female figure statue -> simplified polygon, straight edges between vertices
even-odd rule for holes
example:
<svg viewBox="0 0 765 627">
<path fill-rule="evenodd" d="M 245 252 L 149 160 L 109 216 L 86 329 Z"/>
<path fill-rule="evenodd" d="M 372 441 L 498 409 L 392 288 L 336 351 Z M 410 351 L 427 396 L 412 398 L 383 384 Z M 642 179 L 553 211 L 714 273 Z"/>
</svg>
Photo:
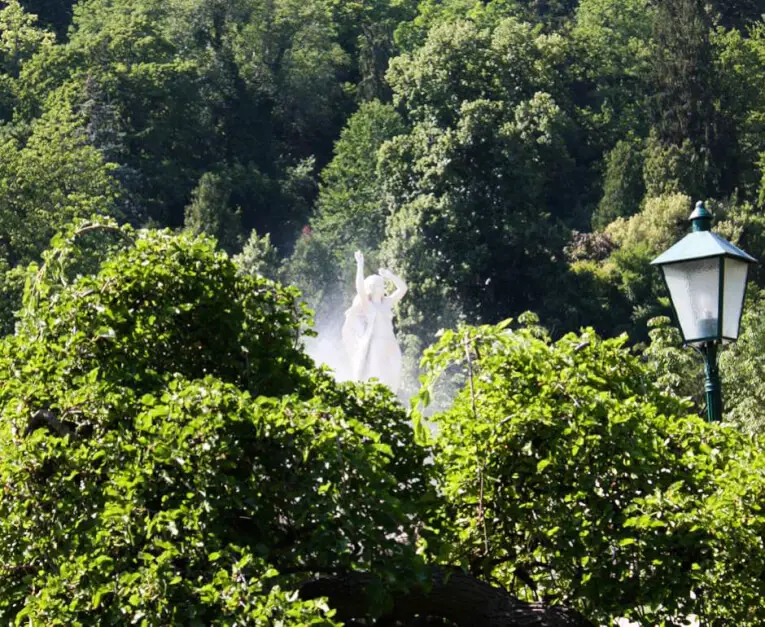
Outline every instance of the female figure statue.
<svg viewBox="0 0 765 627">
<path fill-rule="evenodd" d="M 374 377 L 390 388 L 395 393 L 399 389 L 402 360 L 401 352 L 393 330 L 393 308 L 407 292 L 407 286 L 404 281 L 386 269 L 381 269 L 376 273 L 364 279 L 364 257 L 360 251 L 355 251 L 355 257 L 357 265 L 355 285 L 357 292 L 352 305 L 345 313 L 345 321 L 342 331 L 343 343 L 351 365 L 353 380 L 364 381 Z M 397 288 L 389 297 L 385 295 L 385 278 L 392 281 Z"/>
</svg>

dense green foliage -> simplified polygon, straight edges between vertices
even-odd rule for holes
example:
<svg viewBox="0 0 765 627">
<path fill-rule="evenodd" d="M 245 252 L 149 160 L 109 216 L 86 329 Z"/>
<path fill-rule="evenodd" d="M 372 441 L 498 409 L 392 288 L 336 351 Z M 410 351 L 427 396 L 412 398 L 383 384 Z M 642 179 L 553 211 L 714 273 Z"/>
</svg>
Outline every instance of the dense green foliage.
<svg viewBox="0 0 765 627">
<path fill-rule="evenodd" d="M 295 595 L 307 578 L 325 573 L 367 573 L 375 577 L 359 619 L 386 612 L 392 596 L 423 580 L 431 565 L 460 566 L 478 578 L 498 582 L 521 598 L 541 597 L 574 607 L 596 623 L 626 615 L 646 626 L 696 613 L 714 624 L 758 625 L 763 619 L 763 518 L 757 507 L 763 489 L 760 444 L 730 428 L 710 426 L 688 415 L 689 403 L 664 392 L 653 371 L 625 347 L 626 338 L 603 341 L 591 330 L 553 342 L 531 314 L 512 332 L 508 323 L 447 331 L 425 355 L 423 402 L 445 376 L 460 389 L 451 407 L 431 417 L 439 431 L 431 437 L 416 413 L 414 437 L 408 415 L 383 387 L 339 384 L 312 366 L 295 342 L 304 319 L 295 291 L 240 270 L 208 240 L 100 223 L 78 223 L 56 239 L 26 289 L 17 332 L 1 341 L 0 443 L 0 614 L 5 622 L 57 624 L 173 624 L 332 625 L 334 610 L 323 600 L 299 601 Z"/>
<path fill-rule="evenodd" d="M 425 454 L 407 436 L 406 415 L 383 390 L 341 388 L 324 374 L 308 370 L 309 360 L 295 347 L 301 318 L 295 292 L 260 278 L 237 275 L 234 265 L 209 242 L 157 232 L 117 230 L 114 255 L 99 264 L 90 259 L 94 272 L 61 284 L 73 266 L 83 267 L 78 240 L 101 230 L 85 224 L 49 252 L 35 282 L 29 284 L 19 331 L 0 346 L 3 377 L 0 435 L 0 526 L 4 540 L 0 549 L 0 614 L 4 622 L 33 620 L 34 624 L 275 624 L 331 624 L 322 618 L 321 604 L 288 602 L 286 592 L 310 572 L 370 567 L 386 558 L 385 569 L 412 562 L 412 551 L 394 537 L 409 525 L 411 512 L 426 484 L 418 472 Z"/>
<path fill-rule="evenodd" d="M 375 583 L 360 620 L 389 612 L 393 598 L 416 579 L 421 593 L 430 566 L 458 566 L 519 596 L 565 603 L 597 623 L 625 615 L 645 625 L 674 624 L 692 613 L 711 626 L 763 624 L 762 459 L 758 438 L 765 428 L 765 271 L 754 269 L 739 343 L 722 351 L 726 427 L 704 426 L 701 358 L 680 346 L 664 286 L 649 261 L 683 234 L 694 200 L 706 200 L 721 234 L 760 259 L 765 258 L 765 15 L 764 0 L 371 0 L 0 0 L 0 536 L 0 621 L 39 624 L 335 624 L 343 621 L 322 600 L 298 601 L 301 582 L 324 574 L 366 573 Z M 311 326 L 300 302 L 311 304 L 321 329 L 338 329 L 338 315 L 353 297 L 353 250 L 363 249 L 371 271 L 387 265 L 410 284 L 395 321 L 407 363 L 405 392 L 434 398 L 437 435 L 427 436 L 418 413 L 410 414 L 382 388 L 338 384 L 303 353 L 300 336 Z M 531 309 L 531 324 L 491 326 Z"/>
<path fill-rule="evenodd" d="M 626 337 L 603 341 L 590 330 L 555 341 L 530 318 L 531 325 L 511 332 L 506 322 L 498 326 L 467 327 L 445 332 L 437 344 L 424 354 L 430 388 L 445 372 L 466 382 L 451 408 L 432 417 L 440 430 L 434 442 L 435 475 L 443 502 L 434 523 L 439 533 L 428 547 L 441 559 L 458 563 L 519 593 L 572 602 L 600 625 L 625 615 L 643 625 L 677 624 L 692 613 L 710 625 L 759 625 L 765 617 L 762 601 L 765 566 L 761 542 L 764 521 L 758 503 L 763 493 L 763 458 L 754 442 L 730 428 L 714 428 L 687 414 L 688 406 L 676 397 L 666 396 L 654 382 L 654 373 L 624 348 Z"/>
</svg>

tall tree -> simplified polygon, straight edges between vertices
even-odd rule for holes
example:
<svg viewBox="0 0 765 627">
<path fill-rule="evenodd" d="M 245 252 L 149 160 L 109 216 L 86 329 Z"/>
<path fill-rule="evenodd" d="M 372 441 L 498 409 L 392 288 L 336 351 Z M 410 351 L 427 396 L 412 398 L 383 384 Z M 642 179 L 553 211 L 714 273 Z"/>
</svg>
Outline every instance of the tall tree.
<svg viewBox="0 0 765 627">
<path fill-rule="evenodd" d="M 550 93 L 557 93 L 557 63 L 563 56 L 558 37 L 539 36 L 532 26 L 512 18 L 484 27 L 472 21 L 445 23 L 432 29 L 423 48 L 394 60 L 390 74 L 396 103 L 406 111 L 413 128 L 383 146 L 380 159 L 389 214 L 384 256 L 410 281 L 411 294 L 402 305 L 402 328 L 423 338 L 465 316 L 470 320 L 490 321 L 530 307 L 544 308 L 545 282 L 552 275 L 562 247 L 563 222 L 571 216 L 574 208 L 568 201 L 571 162 L 566 141 L 570 118 Z"/>
<path fill-rule="evenodd" d="M 606 166 L 603 184 L 603 196 L 592 218 L 592 225 L 594 229 L 602 229 L 608 224 L 620 217 L 628 217 L 638 212 L 645 193 L 645 186 L 643 178 L 643 147 L 639 141 L 630 141 L 620 140 L 606 158 Z"/>
<path fill-rule="evenodd" d="M 313 230 L 326 236 L 328 245 L 332 246 L 339 257 L 352 259 L 352 248 L 378 249 L 385 234 L 386 209 L 382 197 L 384 182 L 378 170 L 379 152 L 384 143 L 405 132 L 405 122 L 392 106 L 373 101 L 364 104 L 349 120 L 335 146 L 333 159 L 322 172 L 322 183 L 312 226 Z"/>
<path fill-rule="evenodd" d="M 670 146 L 681 148 L 682 156 L 689 164 L 689 174 L 681 180 L 682 189 L 678 190 L 699 198 L 724 196 L 732 192 L 736 184 L 736 161 L 738 153 L 735 130 L 717 106 L 720 96 L 720 83 L 716 74 L 710 37 L 712 23 L 701 0 L 668 0 L 657 5 L 655 20 L 656 57 L 652 65 L 655 96 L 653 100 L 653 127 L 657 141 L 654 154 L 658 161 L 671 156 Z"/>
<path fill-rule="evenodd" d="M 580 97 L 578 103 L 582 109 L 580 114 L 589 124 L 586 140 L 597 146 L 601 152 L 613 149 L 618 140 L 632 134 L 641 137 L 645 135 L 650 120 L 648 114 L 649 86 L 655 43 L 652 36 L 655 8 L 650 0 L 582 0 L 577 7 L 575 19 L 570 35 L 576 54 L 572 57 L 580 81 L 577 85 L 578 90 L 585 90 L 586 98 Z"/>
<path fill-rule="evenodd" d="M 51 92 L 64 91 L 74 108 L 87 107 L 94 144 L 106 152 L 115 142 L 104 143 L 107 126 L 121 139 L 118 161 L 130 178 L 131 191 L 137 203 L 145 205 L 144 216 L 175 227 L 183 223 L 184 210 L 200 177 L 207 171 L 244 170 L 250 175 L 233 177 L 233 194 L 240 200 L 244 228 L 273 233 L 276 241 L 287 242 L 306 220 L 306 207 L 316 195 L 316 185 L 305 185 L 307 163 L 323 165 L 330 159 L 331 145 L 354 102 L 342 87 L 347 56 L 339 45 L 331 8 L 324 0 L 261 2 L 257 0 L 160 2 L 156 0 L 82 0 L 76 6 L 69 40 L 44 58 L 38 55 L 25 82 L 25 108 L 16 112 L 28 120 L 40 115 Z"/>
<path fill-rule="evenodd" d="M 3 256 L 13 265 L 33 261 L 46 248 L 53 234 L 74 219 L 94 214 L 109 215 L 117 212 L 120 188 L 113 176 L 114 164 L 106 163 L 99 151 L 88 143 L 82 119 L 70 109 L 66 101 L 57 101 L 44 116 L 34 122 L 28 135 L 20 133 L 6 137 L 0 153 L 0 239 L 3 249 Z"/>
<path fill-rule="evenodd" d="M 26 63 L 38 53 L 53 46 L 55 39 L 52 33 L 38 26 L 36 16 L 25 11 L 18 0 L 9 0 L 0 5 L 0 122 L 10 121 L 13 117 L 19 90 L 18 79 Z"/>
<path fill-rule="evenodd" d="M 220 247 L 232 254 L 241 247 L 241 214 L 237 207 L 233 207 L 231 203 L 231 180 L 225 174 L 207 173 L 201 177 L 198 185 L 192 193 L 192 201 L 186 208 L 184 226 L 195 235 L 205 234 L 216 238 Z"/>
<path fill-rule="evenodd" d="M 41 23 L 55 31 L 60 39 L 65 38 L 68 29 L 72 22 L 73 10 L 77 0 L 22 0 L 22 4 L 27 12 L 37 15 Z"/>
</svg>

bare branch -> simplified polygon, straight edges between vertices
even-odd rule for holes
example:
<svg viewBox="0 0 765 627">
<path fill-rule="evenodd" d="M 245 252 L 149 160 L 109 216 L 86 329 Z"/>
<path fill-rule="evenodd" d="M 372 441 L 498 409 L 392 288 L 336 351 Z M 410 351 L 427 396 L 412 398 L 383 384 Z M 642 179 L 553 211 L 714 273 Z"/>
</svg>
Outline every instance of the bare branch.
<svg viewBox="0 0 765 627">
<path fill-rule="evenodd" d="M 26 437 L 39 428 L 46 427 L 58 435 L 62 437 L 69 435 L 74 435 L 73 429 L 66 423 L 62 422 L 48 410 L 42 409 L 36 412 L 30 417 L 25 433 Z"/>
<path fill-rule="evenodd" d="M 431 570 L 430 586 L 418 587 L 406 593 L 395 594 L 393 600 L 393 610 L 383 618 L 392 621 L 407 621 L 415 617 L 445 619 L 463 627 L 595 627 L 592 623 L 574 610 L 563 607 L 551 607 L 541 603 L 527 603 L 460 570 L 436 567 Z M 379 580 L 369 573 L 355 572 L 336 577 L 324 577 L 305 583 L 300 590 L 300 595 L 304 600 L 327 596 L 330 606 L 336 610 L 339 619 L 348 621 L 363 618 L 370 610 L 370 591 Z"/>
</svg>

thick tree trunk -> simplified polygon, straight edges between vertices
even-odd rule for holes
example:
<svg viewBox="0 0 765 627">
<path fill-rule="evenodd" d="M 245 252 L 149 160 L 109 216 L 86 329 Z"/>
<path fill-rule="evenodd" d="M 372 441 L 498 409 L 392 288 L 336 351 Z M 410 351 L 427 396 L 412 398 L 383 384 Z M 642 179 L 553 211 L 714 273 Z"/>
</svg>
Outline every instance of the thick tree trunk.
<svg viewBox="0 0 765 627">
<path fill-rule="evenodd" d="M 386 618 L 390 621 L 407 621 L 417 616 L 448 619 L 460 627 L 595 627 L 576 611 L 567 608 L 546 606 L 540 603 L 526 603 L 512 596 L 503 590 L 489 585 L 460 570 L 446 570 L 437 568 L 432 571 L 432 585 L 429 591 L 415 590 L 394 597 L 394 609 Z M 375 576 L 365 573 L 353 573 L 340 577 L 326 577 L 305 583 L 301 588 L 300 596 L 305 599 L 327 597 L 331 606 L 337 611 L 338 618 L 345 621 L 362 618 L 368 613 L 369 607 L 367 590 L 376 582 Z"/>
</svg>

